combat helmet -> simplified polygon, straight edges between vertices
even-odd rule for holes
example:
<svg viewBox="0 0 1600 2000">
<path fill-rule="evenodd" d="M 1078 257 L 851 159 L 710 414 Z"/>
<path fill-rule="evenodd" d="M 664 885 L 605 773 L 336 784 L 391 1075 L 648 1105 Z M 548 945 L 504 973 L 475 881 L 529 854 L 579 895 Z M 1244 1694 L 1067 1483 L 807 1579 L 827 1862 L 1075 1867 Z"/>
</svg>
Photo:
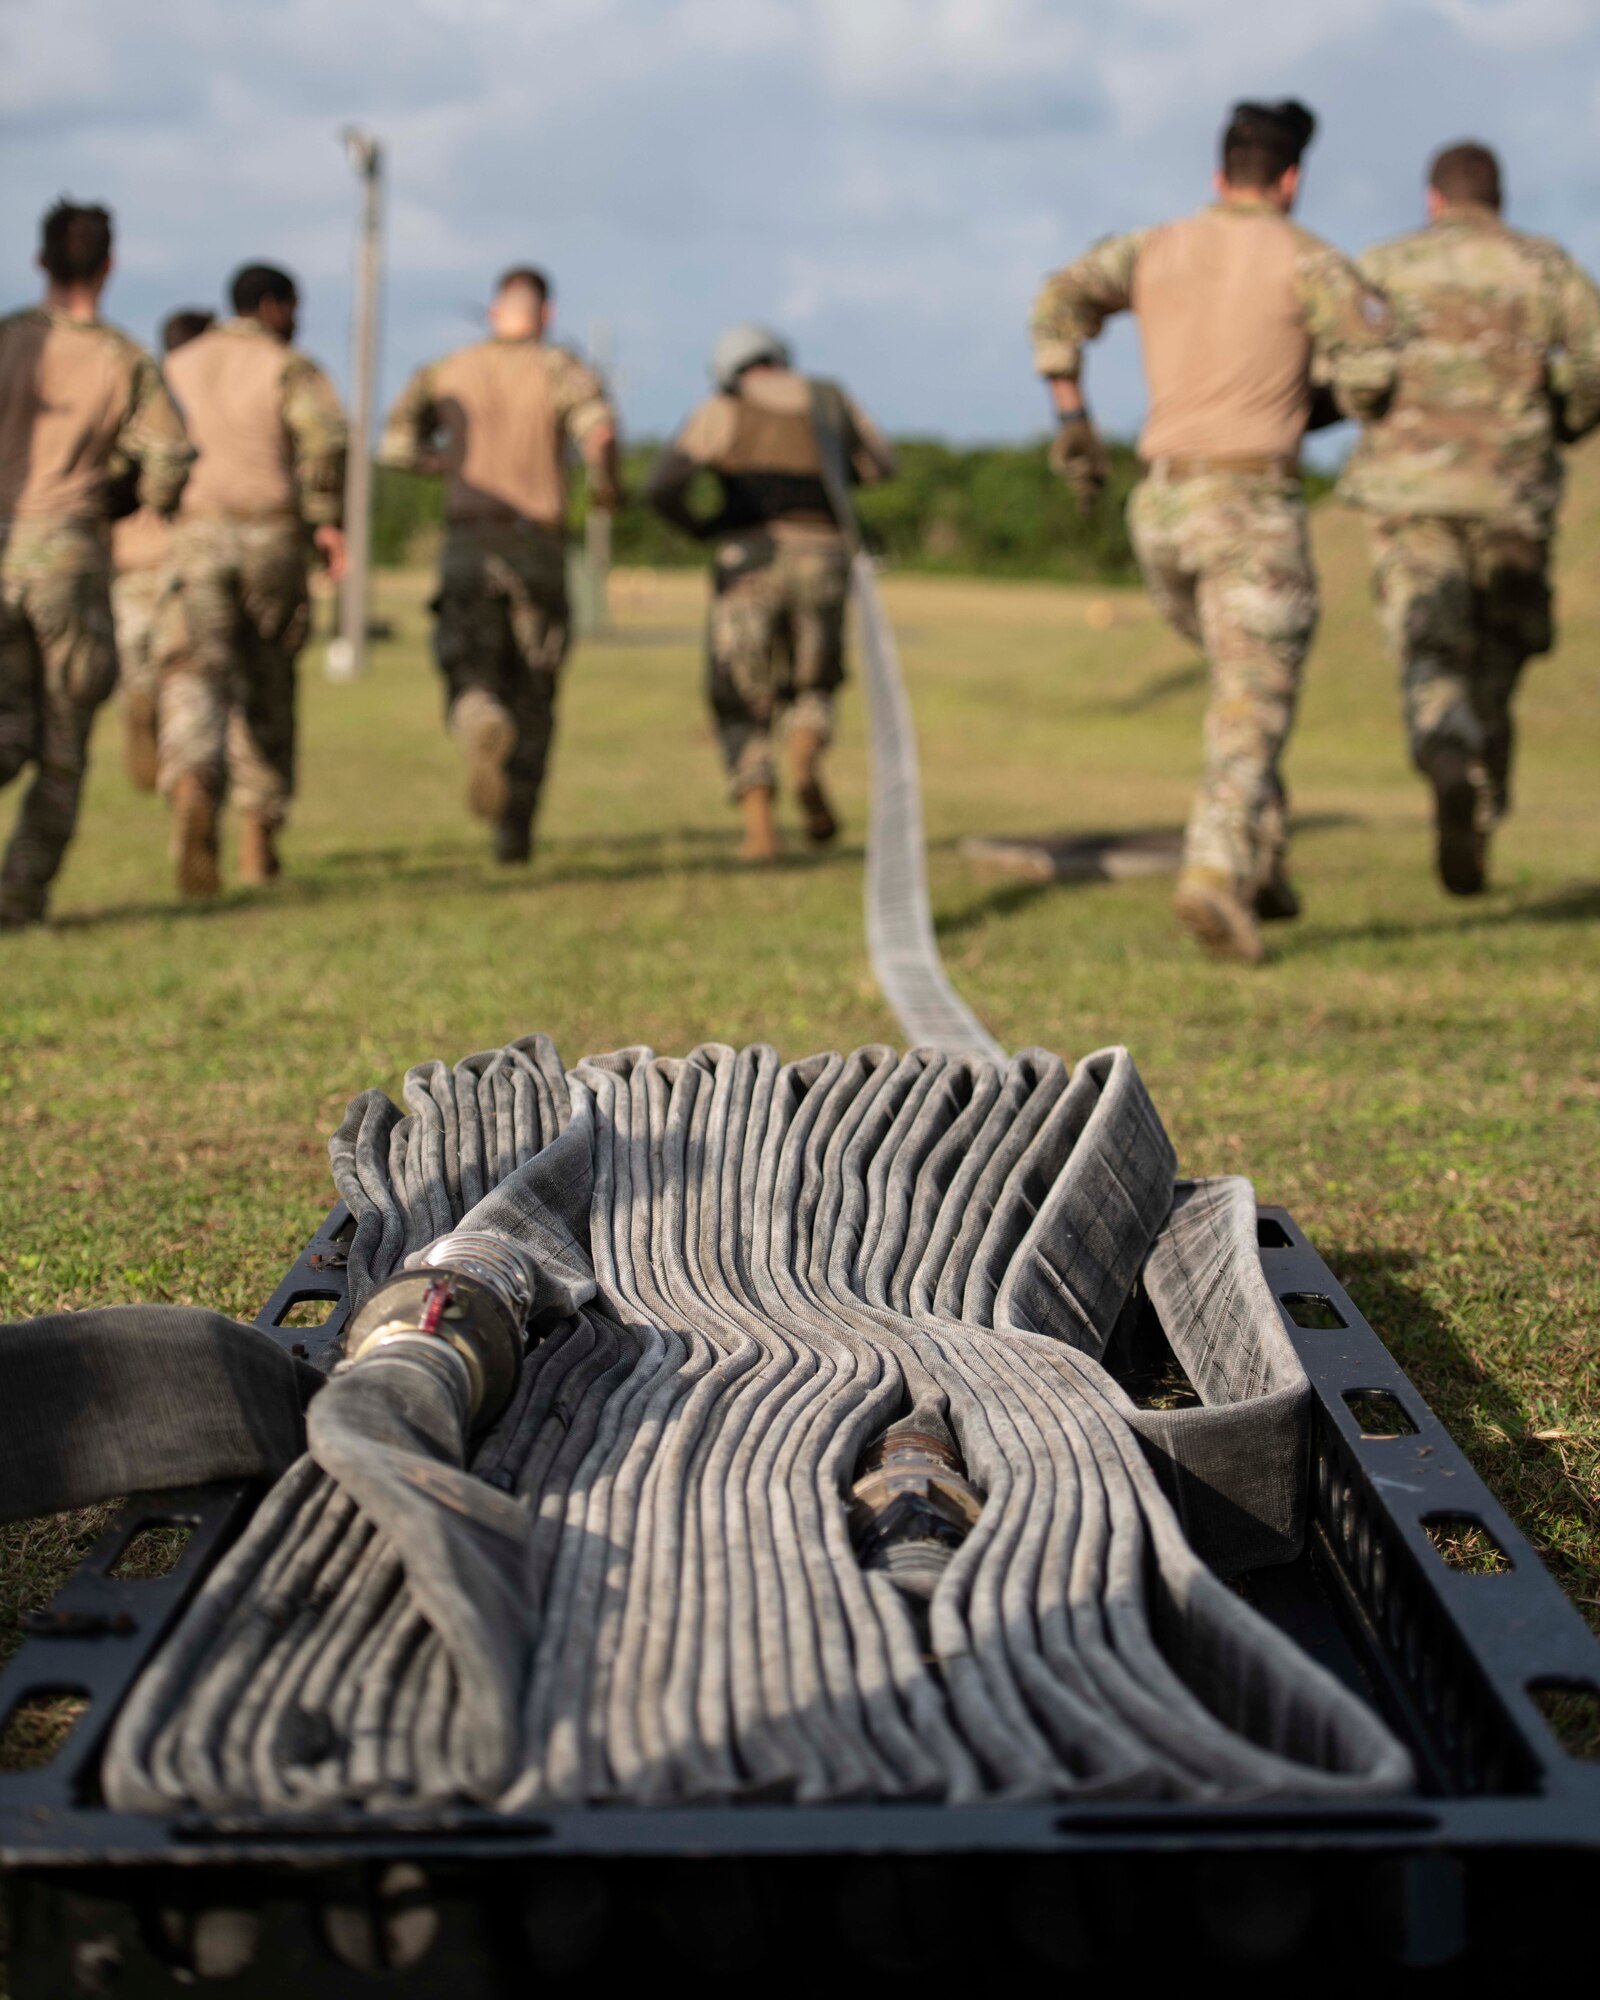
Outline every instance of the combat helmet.
<svg viewBox="0 0 1600 2000">
<path fill-rule="evenodd" d="M 716 339 L 711 358 L 711 374 L 716 387 L 724 393 L 732 392 L 741 374 L 750 367 L 763 363 L 779 367 L 789 367 L 791 360 L 791 351 L 787 342 L 775 332 L 756 323 L 744 322 L 728 328 Z"/>
</svg>

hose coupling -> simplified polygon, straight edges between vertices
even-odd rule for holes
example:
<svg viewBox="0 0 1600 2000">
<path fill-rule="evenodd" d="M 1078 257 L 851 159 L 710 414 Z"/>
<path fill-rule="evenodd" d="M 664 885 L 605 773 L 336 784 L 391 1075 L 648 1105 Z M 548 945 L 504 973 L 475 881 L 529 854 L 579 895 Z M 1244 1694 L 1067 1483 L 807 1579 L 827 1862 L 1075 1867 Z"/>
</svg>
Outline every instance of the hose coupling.
<svg viewBox="0 0 1600 2000">
<path fill-rule="evenodd" d="M 905 1596 L 927 1603 L 955 1552 L 978 1521 L 983 1502 L 951 1441 L 908 1424 L 894 1426 L 875 1441 L 863 1456 L 851 1498 L 850 1525 L 857 1556 L 864 1568 L 883 1571 Z"/>
<path fill-rule="evenodd" d="M 509 1239 L 481 1232 L 457 1232 L 428 1246 L 416 1267 L 399 1271 L 375 1288 L 352 1318 L 344 1342 L 347 1366 L 369 1360 L 398 1345 L 433 1340 L 456 1358 L 465 1381 L 469 1424 L 476 1431 L 487 1427 L 503 1412 L 516 1388 L 527 1343 L 527 1325 L 537 1285 L 537 1270 L 521 1247 Z"/>
</svg>

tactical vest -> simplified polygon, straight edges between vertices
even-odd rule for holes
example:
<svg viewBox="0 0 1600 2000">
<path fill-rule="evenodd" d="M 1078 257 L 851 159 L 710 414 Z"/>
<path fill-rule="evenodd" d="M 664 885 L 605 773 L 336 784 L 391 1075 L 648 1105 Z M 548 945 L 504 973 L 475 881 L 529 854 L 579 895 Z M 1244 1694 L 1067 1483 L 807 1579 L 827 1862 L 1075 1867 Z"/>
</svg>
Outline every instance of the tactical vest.
<svg viewBox="0 0 1600 2000">
<path fill-rule="evenodd" d="M 758 527 L 780 520 L 830 529 L 836 525 L 821 475 L 821 465 L 808 407 L 786 410 L 763 406 L 743 394 L 732 398 L 737 417 L 733 439 L 715 468 L 722 480 L 725 496 L 724 524 L 731 529 Z"/>
</svg>

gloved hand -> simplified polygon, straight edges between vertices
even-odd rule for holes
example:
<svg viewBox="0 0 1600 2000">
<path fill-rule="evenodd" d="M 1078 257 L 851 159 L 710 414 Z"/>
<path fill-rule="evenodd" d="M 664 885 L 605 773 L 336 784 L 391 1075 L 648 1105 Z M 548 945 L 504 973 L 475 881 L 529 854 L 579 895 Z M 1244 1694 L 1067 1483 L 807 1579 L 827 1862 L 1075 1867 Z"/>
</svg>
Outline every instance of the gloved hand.
<svg viewBox="0 0 1600 2000">
<path fill-rule="evenodd" d="M 1069 486 L 1081 511 L 1086 512 L 1092 508 L 1106 484 L 1111 468 L 1109 451 L 1085 412 L 1064 415 L 1050 447 L 1048 460 L 1051 470 Z"/>
</svg>

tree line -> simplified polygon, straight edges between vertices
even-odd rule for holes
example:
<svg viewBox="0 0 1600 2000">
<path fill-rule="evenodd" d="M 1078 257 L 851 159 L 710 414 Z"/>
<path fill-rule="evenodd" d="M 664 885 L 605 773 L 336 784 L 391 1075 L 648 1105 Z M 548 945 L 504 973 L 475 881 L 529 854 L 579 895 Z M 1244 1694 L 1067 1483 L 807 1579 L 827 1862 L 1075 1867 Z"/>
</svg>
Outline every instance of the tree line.
<svg viewBox="0 0 1600 2000">
<path fill-rule="evenodd" d="M 883 487 L 858 491 L 857 502 L 869 544 L 889 563 L 903 570 L 1112 583 L 1134 582 L 1138 576 L 1123 517 L 1127 496 L 1138 477 L 1138 462 L 1130 445 L 1112 444 L 1113 472 L 1105 494 L 1087 517 L 1079 514 L 1070 493 L 1048 470 L 1045 440 L 1023 445 L 954 446 L 933 439 L 898 439 L 899 476 Z M 442 523 L 441 482 L 377 467 L 375 471 L 374 560 L 383 567 L 400 567 L 428 560 L 436 546 Z M 619 566 L 660 568 L 704 565 L 705 549 L 670 526 L 636 498 L 616 515 L 612 560 Z M 624 455 L 629 492 L 638 493 L 659 447 L 641 442 Z M 573 525 L 581 530 L 586 499 L 579 480 L 573 500 Z M 716 506 L 716 478 L 708 473 L 701 507 L 709 514 Z M 1308 481 L 1308 497 L 1315 498 L 1332 483 L 1315 474 Z"/>
</svg>

